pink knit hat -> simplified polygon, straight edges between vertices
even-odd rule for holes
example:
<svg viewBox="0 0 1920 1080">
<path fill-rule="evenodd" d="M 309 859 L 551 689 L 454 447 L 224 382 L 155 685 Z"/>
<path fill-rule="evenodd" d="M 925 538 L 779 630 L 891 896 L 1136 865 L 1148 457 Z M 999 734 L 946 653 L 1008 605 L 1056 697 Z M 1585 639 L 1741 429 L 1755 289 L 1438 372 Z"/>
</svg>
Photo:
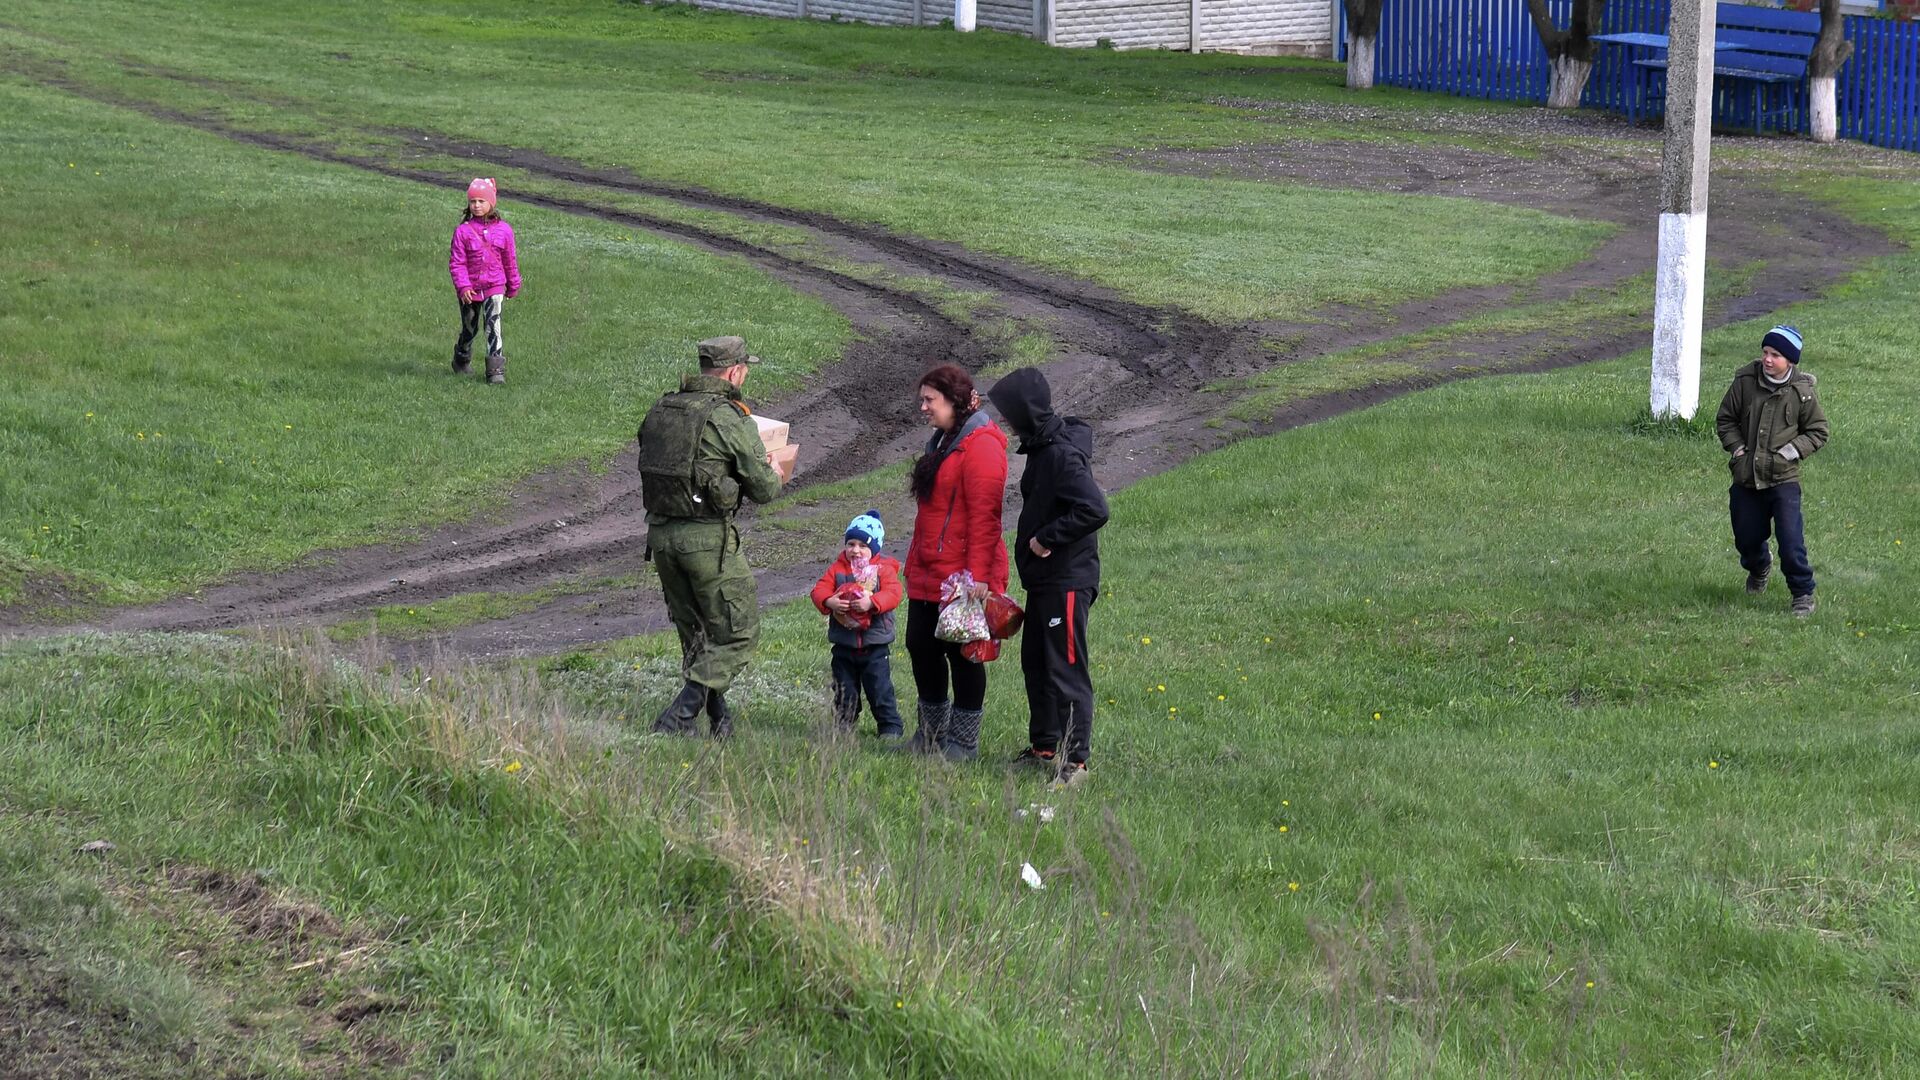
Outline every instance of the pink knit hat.
<svg viewBox="0 0 1920 1080">
<path fill-rule="evenodd" d="M 497 203 L 497 186 L 493 178 L 477 178 L 472 180 L 467 189 L 467 199 L 482 199 L 491 204 Z"/>
</svg>

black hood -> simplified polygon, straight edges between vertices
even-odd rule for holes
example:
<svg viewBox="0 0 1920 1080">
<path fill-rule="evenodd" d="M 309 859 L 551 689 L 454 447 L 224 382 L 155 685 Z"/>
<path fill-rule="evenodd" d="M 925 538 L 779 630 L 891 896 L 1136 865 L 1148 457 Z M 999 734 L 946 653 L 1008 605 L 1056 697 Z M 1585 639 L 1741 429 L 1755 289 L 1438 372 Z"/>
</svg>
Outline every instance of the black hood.
<svg viewBox="0 0 1920 1080">
<path fill-rule="evenodd" d="M 1047 444 L 1060 436 L 1063 420 L 1053 412 L 1050 387 L 1044 375 L 1035 368 L 1022 368 L 1010 373 L 998 381 L 988 393 L 989 398 L 1022 444 L 1022 450 Z"/>
</svg>

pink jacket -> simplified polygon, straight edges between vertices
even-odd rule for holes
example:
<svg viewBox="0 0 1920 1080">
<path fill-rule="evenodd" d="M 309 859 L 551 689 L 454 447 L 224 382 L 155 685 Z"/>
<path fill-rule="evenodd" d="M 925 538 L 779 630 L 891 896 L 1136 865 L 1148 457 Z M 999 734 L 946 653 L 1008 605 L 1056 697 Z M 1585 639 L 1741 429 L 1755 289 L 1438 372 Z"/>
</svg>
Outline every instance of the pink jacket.
<svg viewBox="0 0 1920 1080">
<path fill-rule="evenodd" d="M 476 289 L 483 298 L 517 293 L 523 283 L 518 269 L 513 230 L 504 220 L 487 221 L 469 218 L 457 227 L 452 238 L 449 263 L 451 278 L 457 294 Z"/>
</svg>

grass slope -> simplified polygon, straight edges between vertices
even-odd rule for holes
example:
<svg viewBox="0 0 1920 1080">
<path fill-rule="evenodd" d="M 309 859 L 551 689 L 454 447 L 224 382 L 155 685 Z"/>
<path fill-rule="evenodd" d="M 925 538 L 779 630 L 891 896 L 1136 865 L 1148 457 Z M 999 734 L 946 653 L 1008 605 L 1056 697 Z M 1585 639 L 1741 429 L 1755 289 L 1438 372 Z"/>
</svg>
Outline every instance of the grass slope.
<svg viewBox="0 0 1920 1080">
<path fill-rule="evenodd" d="M 779 1027 L 768 1061 L 902 1062 L 947 1046 L 949 1075 L 1486 1075 L 1906 1075 L 1916 1068 L 1920 906 L 1914 595 L 1920 592 L 1920 482 L 1908 465 L 1917 378 L 1904 350 L 1920 254 L 1885 259 L 1833 297 L 1783 314 L 1803 327 L 1837 435 L 1807 467 L 1807 512 L 1823 607 L 1810 622 L 1787 618 L 1783 593 L 1747 598 L 1725 534 L 1722 453 L 1706 428 L 1643 425 L 1644 356 L 1569 372 L 1462 383 L 1218 453 L 1117 496 L 1092 647 L 1102 702 L 1093 785 L 1062 798 L 1028 775 L 919 765 L 812 734 L 822 717 L 823 649 L 818 618 L 799 604 L 774 613 L 742 704 L 749 735 L 726 750 L 622 738 L 673 686 L 673 644 L 659 637 L 546 665 L 565 706 L 521 684 L 453 717 L 517 716 L 519 727 L 434 719 L 433 692 L 402 684 L 397 706 L 331 699 L 288 712 L 273 667 L 116 657 L 125 646 L 34 646 L 8 655 L 0 749 L 7 824 L 124 836 L 138 853 L 265 867 L 351 915 L 412 918 L 422 937 L 395 960 L 395 984 L 464 1051 L 513 1037 L 610 1064 L 635 1045 L 696 1065 L 751 1024 L 788 1021 L 813 968 L 790 964 L 758 996 L 679 963 L 714 940 L 608 914 L 612 897 L 678 895 L 703 913 L 738 886 L 699 877 L 648 829 L 675 828 L 713 865 L 807 868 L 774 895 L 823 898 L 781 908 L 833 941 L 863 943 L 851 998 L 887 1016 L 887 984 L 965 1004 L 958 1044 L 889 1027 L 872 1036 Z M 993 756 L 1017 747 L 1021 714 L 1014 667 L 995 668 L 986 745 Z M 1898 230 L 1915 185 L 1853 182 L 1828 191 Z M 686 1027 L 620 1026 L 658 978 L 687 996 Z M 1710 385 L 1750 358 L 1763 324 L 1708 336 Z M 185 773 L 221 778 L 207 790 L 144 794 Z M 1022 862 L 1044 874 L 1043 892 L 1018 884 Z"/>
<path fill-rule="evenodd" d="M 1145 174 L 1109 161 L 1114 149 L 1172 144 L 1211 145 L 1352 132 L 1304 120 L 1281 128 L 1211 102 L 1236 96 L 1331 102 L 1342 94 L 1337 65 L 1243 57 L 1058 50 L 1018 37 L 749 18 L 683 7 L 572 0 L 506 7 L 456 0 L 334 3 L 321 15 L 246 3 L 188 4 L 100 0 L 77 22 L 65 0 L 21 0 L 0 38 L 146 96 L 229 108 L 255 122 L 311 125 L 314 120 L 433 129 L 472 139 L 522 146 L 793 207 L 822 210 L 1021 259 L 1217 318 L 1299 317 L 1327 303 L 1369 303 L 1533 276 L 1578 260 L 1609 228 L 1464 200 L 1368 195 L 1242 181 Z M 1382 89 L 1369 103 L 1418 117 L 1436 106 L 1413 95 Z M 185 70 L 199 83 L 142 73 L 139 60 Z"/>
<path fill-rule="evenodd" d="M 373 1025 L 412 1055 L 405 1073 L 465 1076 L 1007 1075 L 1012 1062 L 1047 1059 L 930 990 L 915 994 L 874 979 L 874 962 L 834 925 L 803 926 L 783 909 L 806 870 L 727 860 L 669 838 L 648 794 L 632 795 L 600 755 L 614 750 L 591 731 L 562 742 L 551 729 L 473 724 L 477 712 L 504 719 L 511 702 L 430 703 L 334 670 L 323 657 L 185 637 L 172 639 L 81 639 L 16 648 L 0 673 L 0 732 L 9 751 L 0 782 L 0 914 L 70 967 L 87 952 L 124 958 L 94 977 L 95 998 L 134 1017 L 149 1048 L 193 1060 L 197 1040 L 227 1036 L 200 971 L 159 951 L 175 920 L 105 891 L 75 848 L 98 831 L 113 837 L 112 874 L 129 881 L 160 879 L 169 865 L 259 868 L 281 896 L 320 898 L 339 920 L 370 927 L 376 965 L 353 973 L 348 988 L 372 980 L 408 1007 Z M 49 875 L 71 878 L 65 904 L 41 898 Z M 278 1062 L 286 1075 L 309 1075 L 297 1059 Z M 538 740 L 540 759 L 514 745 L 515 738 Z M 214 928 L 202 949 L 225 945 Z"/>
<path fill-rule="evenodd" d="M 755 375 L 761 393 L 792 385 L 840 351 L 849 331 L 844 319 L 740 263 L 565 215 L 513 208 L 527 286 L 503 319 L 511 382 L 504 391 L 447 373 L 457 321 L 443 255 L 460 210 L 458 195 L 270 154 L 52 92 L 0 82 L 0 105 L 11 118 L 0 140 L 0 193 L 18 226 L 0 236 L 8 288 L 0 291 L 0 409 L 0 567 L 74 575 L 78 591 L 114 601 L 154 596 L 198 584 L 234 568 L 281 566 L 318 547 L 360 542 L 483 508 L 499 499 L 507 481 L 570 459 L 602 459 L 632 435 L 645 404 L 679 377 L 700 337 L 742 332 L 769 361 Z"/>
</svg>

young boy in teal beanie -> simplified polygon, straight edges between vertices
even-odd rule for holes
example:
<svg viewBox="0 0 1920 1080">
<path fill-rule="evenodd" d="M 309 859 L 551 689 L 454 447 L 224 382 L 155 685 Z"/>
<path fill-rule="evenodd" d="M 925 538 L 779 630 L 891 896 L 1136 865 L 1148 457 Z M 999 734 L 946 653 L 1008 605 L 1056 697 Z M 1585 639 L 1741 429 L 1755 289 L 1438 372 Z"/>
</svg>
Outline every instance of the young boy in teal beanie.
<svg viewBox="0 0 1920 1080">
<path fill-rule="evenodd" d="M 1800 480 L 1801 463 L 1827 443 L 1829 424 L 1817 397 L 1815 377 L 1799 369 L 1803 345 L 1801 334 L 1794 326 L 1773 327 L 1763 338 L 1760 358 L 1738 370 L 1717 412 L 1716 429 L 1729 458 L 1732 483 L 1729 492 L 1731 527 L 1742 566 L 1747 572 L 1746 590 L 1754 595 L 1764 592 L 1773 568 L 1768 538 L 1775 540 L 1790 595 L 1792 615 L 1805 618 L 1815 611 L 1815 582 L 1804 538 Z"/>
</svg>

